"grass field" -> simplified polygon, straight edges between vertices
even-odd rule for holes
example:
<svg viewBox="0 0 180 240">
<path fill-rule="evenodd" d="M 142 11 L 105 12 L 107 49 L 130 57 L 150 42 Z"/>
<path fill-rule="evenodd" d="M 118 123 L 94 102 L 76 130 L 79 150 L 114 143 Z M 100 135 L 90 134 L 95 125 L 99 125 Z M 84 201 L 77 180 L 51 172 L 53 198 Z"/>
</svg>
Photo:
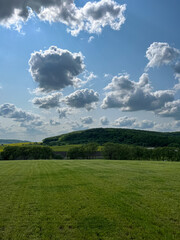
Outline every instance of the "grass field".
<svg viewBox="0 0 180 240">
<path fill-rule="evenodd" d="M 144 240 L 180 240 L 180 163 L 160 162 L 131 161 L 83 160 L 56 160 L 32 161 L 0 161 L 0 240 L 101 240 Z"/>
</svg>

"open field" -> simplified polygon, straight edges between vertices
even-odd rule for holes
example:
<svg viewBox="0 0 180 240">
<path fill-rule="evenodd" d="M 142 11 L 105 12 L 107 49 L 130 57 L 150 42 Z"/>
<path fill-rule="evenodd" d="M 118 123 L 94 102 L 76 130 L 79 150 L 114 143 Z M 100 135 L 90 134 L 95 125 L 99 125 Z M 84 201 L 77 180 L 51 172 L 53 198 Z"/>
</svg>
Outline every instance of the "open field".
<svg viewBox="0 0 180 240">
<path fill-rule="evenodd" d="M 180 240 L 180 163 L 162 162 L 89 160 L 76 160 L 72 161 L 68 160 L 36 160 L 31 161 L 0 161 L 0 240 L 92 240 L 124 240 L 128 239 L 141 240 Z"/>
</svg>

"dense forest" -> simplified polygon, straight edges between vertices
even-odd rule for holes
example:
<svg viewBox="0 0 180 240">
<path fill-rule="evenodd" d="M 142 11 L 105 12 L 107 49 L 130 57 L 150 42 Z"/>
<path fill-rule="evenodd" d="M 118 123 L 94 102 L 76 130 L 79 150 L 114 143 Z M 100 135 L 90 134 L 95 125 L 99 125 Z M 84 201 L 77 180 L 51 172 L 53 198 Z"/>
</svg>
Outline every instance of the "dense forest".
<svg viewBox="0 0 180 240">
<path fill-rule="evenodd" d="M 168 132 L 170 133 L 159 132 L 147 131 L 130 129 L 110 128 L 98 128 L 96 129 L 91 129 L 69 133 L 58 136 L 47 138 L 43 140 L 43 144 L 51 146 L 57 145 L 76 144 L 85 144 L 91 142 L 95 142 L 101 145 L 108 142 L 115 143 L 133 145 L 137 146 L 150 147 L 180 147 L 180 132 Z"/>
</svg>

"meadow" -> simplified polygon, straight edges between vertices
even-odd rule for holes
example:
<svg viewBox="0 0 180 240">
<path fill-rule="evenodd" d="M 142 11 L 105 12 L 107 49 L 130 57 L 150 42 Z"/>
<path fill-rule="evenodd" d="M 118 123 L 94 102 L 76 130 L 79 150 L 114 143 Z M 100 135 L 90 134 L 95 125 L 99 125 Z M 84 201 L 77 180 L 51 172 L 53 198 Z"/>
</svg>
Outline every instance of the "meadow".
<svg viewBox="0 0 180 240">
<path fill-rule="evenodd" d="M 169 162 L 134 161 L 90 160 L 32 160 L 28 161 L 0 161 L 0 240 L 108 240 L 124 240 L 128 239 L 141 240 L 180 240 L 180 163 Z"/>
</svg>

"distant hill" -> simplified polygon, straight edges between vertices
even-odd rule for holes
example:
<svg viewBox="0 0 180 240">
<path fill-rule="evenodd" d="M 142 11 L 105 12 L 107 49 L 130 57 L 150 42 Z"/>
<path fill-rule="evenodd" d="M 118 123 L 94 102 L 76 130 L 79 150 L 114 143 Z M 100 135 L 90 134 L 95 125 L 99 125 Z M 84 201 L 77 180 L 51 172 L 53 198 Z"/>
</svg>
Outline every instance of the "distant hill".
<svg viewBox="0 0 180 240">
<path fill-rule="evenodd" d="M 180 132 L 172 132 L 166 133 L 162 132 L 158 132 L 139 130 L 130 129 L 110 128 L 98 128 L 94 129 L 91 129 L 80 131 L 73 132 L 53 137 L 50 137 L 43 140 L 43 144 L 52 146 L 56 145 L 79 144 L 85 144 L 89 142 L 96 142 L 101 145 L 107 142 L 111 142 L 116 143 L 134 145 L 138 146 L 151 147 L 158 147 L 171 146 L 180 147 Z"/>
<path fill-rule="evenodd" d="M 0 139 L 0 144 L 10 144 L 17 143 L 21 143 L 30 142 L 28 141 L 16 140 L 12 139 Z"/>
</svg>

